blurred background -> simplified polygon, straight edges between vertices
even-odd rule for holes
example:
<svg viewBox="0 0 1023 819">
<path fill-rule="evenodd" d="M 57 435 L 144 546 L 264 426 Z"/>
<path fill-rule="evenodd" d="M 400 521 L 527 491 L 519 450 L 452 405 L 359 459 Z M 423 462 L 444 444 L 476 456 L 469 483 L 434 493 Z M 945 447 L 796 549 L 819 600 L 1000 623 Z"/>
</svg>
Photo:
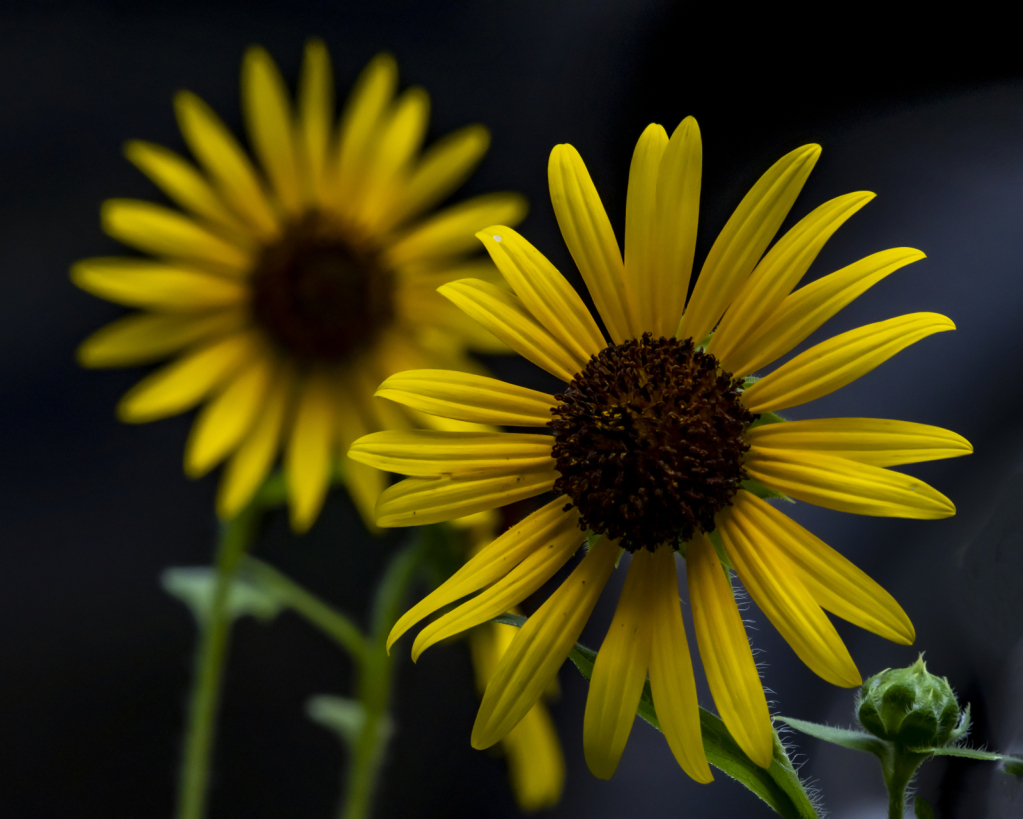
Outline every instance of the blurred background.
<svg viewBox="0 0 1023 819">
<path fill-rule="evenodd" d="M 77 343 L 123 311 L 73 288 L 66 272 L 75 259 L 121 252 L 98 228 L 98 204 L 115 195 L 160 200 L 158 192 L 120 155 L 124 140 L 140 137 L 185 152 L 170 105 L 175 90 L 197 92 L 240 134 L 238 79 L 242 51 L 252 42 L 266 46 L 293 83 L 307 36 L 320 36 L 330 48 L 340 97 L 369 58 L 385 48 L 396 55 L 403 85 L 422 84 L 432 96 L 431 139 L 471 122 L 486 123 L 494 135 L 489 155 L 456 198 L 504 188 L 523 191 L 532 205 L 521 232 L 579 285 L 546 196 L 546 162 L 552 145 L 569 141 L 582 152 L 620 237 L 631 148 L 647 122 L 673 126 L 692 113 L 702 126 L 705 162 L 697 265 L 742 195 L 776 158 L 805 142 L 821 142 L 825 151 L 788 224 L 828 198 L 863 188 L 879 196 L 834 237 L 811 269 L 808 281 L 885 247 L 916 246 L 929 255 L 871 289 L 807 342 L 906 312 L 935 311 L 951 316 L 959 330 L 927 339 L 843 390 L 792 413 L 793 417 L 851 415 L 899 418 L 949 427 L 975 443 L 973 457 L 912 468 L 957 503 L 956 518 L 934 522 L 860 518 L 799 505 L 792 515 L 879 580 L 902 604 L 917 627 L 917 644 L 902 648 L 838 622 L 863 675 L 913 662 L 919 650 L 973 707 L 975 744 L 1023 752 L 1023 432 L 1019 424 L 1023 386 L 1023 66 L 995 23 L 955 18 L 933 32 L 833 10 L 827 24 L 776 7 L 749 14 L 669 2 L 441 3 L 386 0 L 377 3 L 313 2 L 3 4 L 0 14 L 0 422 L 3 433 L 0 599 L 0 815 L 15 817 L 165 817 L 171 814 L 194 639 L 192 616 L 157 584 L 165 566 L 208 564 L 215 534 L 215 476 L 189 482 L 180 468 L 189 415 L 130 428 L 114 420 L 115 401 L 142 375 L 140 370 L 82 371 L 73 360 Z M 211 817 L 327 817 L 334 812 L 345 762 L 337 739 L 303 715 L 309 695 L 350 693 L 350 664 L 331 644 L 291 614 L 269 624 L 239 622 L 227 674 L 210 809 Z M 516 816 L 502 759 L 470 749 L 469 736 L 477 705 L 466 646 L 456 641 L 398 669 L 394 736 L 378 801 L 378 817 Z M 771 816 L 766 806 L 722 775 L 709 787 L 685 777 L 653 728 L 638 722 L 617 773 L 609 783 L 591 777 L 582 758 L 581 734 L 586 685 L 571 667 L 561 670 L 562 698 L 553 708 L 568 758 L 567 788 L 552 816 Z M 308 536 L 291 537 L 283 512 L 270 517 L 255 552 L 360 621 L 386 559 L 409 533 L 398 530 L 378 540 L 364 534 L 348 498 L 336 491 Z M 751 604 L 752 636 L 777 713 L 846 726 L 852 720 L 853 696 L 814 677 Z M 918 788 L 943 817 L 1023 816 L 1023 788 L 990 765 L 957 760 L 926 765 Z M 836 819 L 881 816 L 885 796 L 874 760 L 793 735 L 799 758 Z M 582 639 L 599 646 L 618 595 L 611 584 Z M 528 365 L 493 359 L 496 373 L 539 388 L 546 382 Z"/>
</svg>

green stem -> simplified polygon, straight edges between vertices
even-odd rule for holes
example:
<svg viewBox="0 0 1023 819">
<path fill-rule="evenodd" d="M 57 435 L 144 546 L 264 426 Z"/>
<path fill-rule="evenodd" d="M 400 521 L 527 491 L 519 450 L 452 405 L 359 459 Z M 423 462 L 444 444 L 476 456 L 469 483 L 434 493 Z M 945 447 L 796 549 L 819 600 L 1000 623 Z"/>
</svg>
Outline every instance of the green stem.
<svg viewBox="0 0 1023 819">
<path fill-rule="evenodd" d="M 227 605 L 232 580 L 242 557 L 251 544 L 262 506 L 254 501 L 234 519 L 221 524 L 216 561 L 216 581 L 208 614 L 200 623 L 201 632 L 196 657 L 179 787 L 177 816 L 181 819 L 204 819 L 215 723 L 220 697 L 222 673 L 227 650 L 231 621 Z"/>
<path fill-rule="evenodd" d="M 921 763 L 927 759 L 929 755 L 916 753 L 903 749 L 893 748 L 887 759 L 882 759 L 882 766 L 889 798 L 887 819 L 903 819 L 906 800 L 906 792 L 910 782 Z"/>
</svg>

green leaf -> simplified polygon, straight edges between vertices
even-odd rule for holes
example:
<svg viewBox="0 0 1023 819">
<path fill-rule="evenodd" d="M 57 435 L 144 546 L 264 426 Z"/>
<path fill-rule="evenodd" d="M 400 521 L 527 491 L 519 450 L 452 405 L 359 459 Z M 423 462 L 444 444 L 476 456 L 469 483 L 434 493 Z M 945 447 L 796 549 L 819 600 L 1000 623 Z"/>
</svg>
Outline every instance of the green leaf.
<svg viewBox="0 0 1023 819">
<path fill-rule="evenodd" d="M 1006 756 L 1004 759 L 1004 769 L 1006 772 L 1018 777 L 1023 777 L 1023 759 L 1013 756 Z"/>
<path fill-rule="evenodd" d="M 740 783 L 769 805 L 774 811 L 786 819 L 817 819 L 817 814 L 783 748 L 776 737 L 774 759 L 769 769 L 761 769 L 741 750 L 718 717 L 701 707 L 699 711 L 704 748 L 709 763 Z M 568 656 L 587 682 L 591 678 L 597 652 L 577 642 Z M 660 732 L 649 683 L 645 682 L 637 714 Z M 494 619 L 495 622 L 521 627 L 528 618 L 512 614 L 505 614 Z"/>
<path fill-rule="evenodd" d="M 774 412 L 766 412 L 757 415 L 754 420 L 747 429 L 747 431 L 763 425 L 785 422 L 787 419 Z"/>
<path fill-rule="evenodd" d="M 1004 760 L 1011 760 L 1012 758 L 1001 754 L 964 747 L 949 746 L 941 747 L 915 748 L 910 750 L 915 753 L 927 754 L 937 756 L 948 756 L 965 758 L 982 761 L 998 762 Z"/>
<path fill-rule="evenodd" d="M 166 591 L 187 605 L 198 622 L 204 622 L 210 609 L 216 583 L 216 571 L 209 567 L 173 567 L 165 570 L 161 575 L 161 584 Z M 228 592 L 227 607 L 227 616 L 232 620 L 244 615 L 251 615 L 263 621 L 269 621 L 276 617 L 286 605 L 263 588 L 239 577 L 235 577 Z"/>
<path fill-rule="evenodd" d="M 360 701 L 337 696 L 319 695 L 310 698 L 306 704 L 306 713 L 310 719 L 335 732 L 348 746 L 353 747 L 357 744 L 365 723 L 365 709 Z"/>
<path fill-rule="evenodd" d="M 881 740 L 868 733 L 861 731 L 828 726 L 792 718 L 778 716 L 776 719 L 803 733 L 821 740 L 853 750 L 871 753 L 880 758 L 886 753 L 886 744 Z"/>
<path fill-rule="evenodd" d="M 789 503 L 796 503 L 793 499 L 788 496 L 769 488 L 760 482 L 754 479 L 748 479 L 741 482 L 742 488 L 760 498 L 765 500 L 772 499 L 778 499 L 783 500 Z"/>
<path fill-rule="evenodd" d="M 914 812 L 917 819 L 935 819 L 934 810 L 930 803 L 921 796 L 918 795 L 914 797 Z"/>
</svg>

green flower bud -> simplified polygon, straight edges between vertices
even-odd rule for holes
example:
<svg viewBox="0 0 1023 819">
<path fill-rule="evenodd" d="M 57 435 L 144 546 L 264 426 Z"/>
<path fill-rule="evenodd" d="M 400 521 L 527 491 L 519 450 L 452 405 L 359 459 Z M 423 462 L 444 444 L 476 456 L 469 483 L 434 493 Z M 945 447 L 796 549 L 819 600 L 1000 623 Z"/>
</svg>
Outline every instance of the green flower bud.
<svg viewBox="0 0 1023 819">
<path fill-rule="evenodd" d="M 957 700 L 946 679 L 937 677 L 928 673 L 922 655 L 911 667 L 900 669 L 887 669 L 865 681 L 861 687 L 857 711 L 860 724 L 868 731 L 882 739 L 910 748 L 941 747 L 961 737 L 968 729 L 968 714 L 961 716 Z"/>
</svg>

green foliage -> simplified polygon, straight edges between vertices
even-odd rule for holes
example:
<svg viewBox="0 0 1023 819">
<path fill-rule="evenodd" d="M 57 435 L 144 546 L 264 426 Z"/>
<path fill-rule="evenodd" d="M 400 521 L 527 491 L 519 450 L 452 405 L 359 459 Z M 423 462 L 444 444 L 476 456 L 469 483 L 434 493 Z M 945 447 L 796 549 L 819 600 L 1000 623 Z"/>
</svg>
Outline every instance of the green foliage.
<svg viewBox="0 0 1023 819">
<path fill-rule="evenodd" d="M 166 569 L 161 575 L 161 583 L 165 591 L 185 603 L 200 624 L 204 623 L 211 609 L 216 581 L 216 571 L 209 567 L 176 567 Z M 275 618 L 284 607 L 284 603 L 264 587 L 236 577 L 231 584 L 226 603 L 226 612 L 229 619 L 233 620 L 245 615 L 251 615 L 262 621 L 269 621 Z"/>
</svg>

